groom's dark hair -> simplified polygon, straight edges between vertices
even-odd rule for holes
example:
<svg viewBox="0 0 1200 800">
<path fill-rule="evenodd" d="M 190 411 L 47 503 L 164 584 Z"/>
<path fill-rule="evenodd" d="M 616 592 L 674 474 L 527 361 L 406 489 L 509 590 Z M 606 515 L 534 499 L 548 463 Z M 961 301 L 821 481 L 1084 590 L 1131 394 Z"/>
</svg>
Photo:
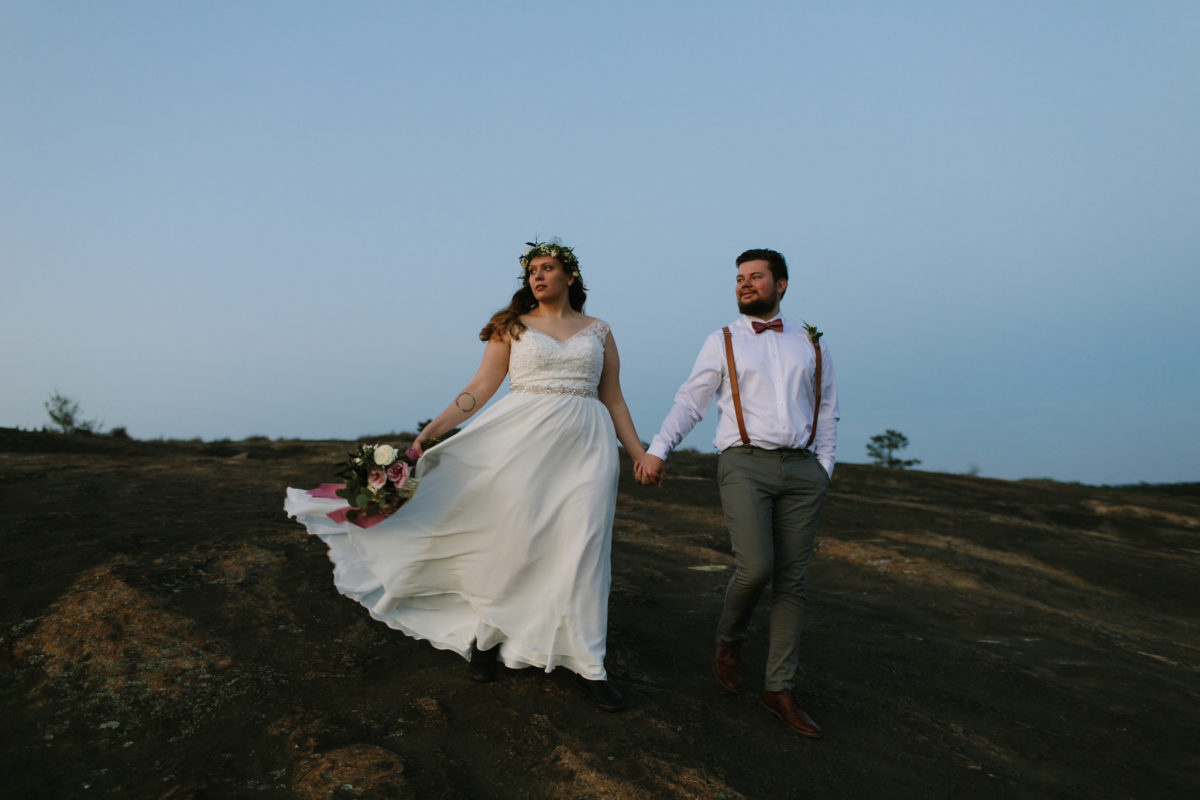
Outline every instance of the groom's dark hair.
<svg viewBox="0 0 1200 800">
<path fill-rule="evenodd" d="M 767 262 L 775 281 L 788 279 L 788 270 L 784 256 L 777 251 L 769 249 L 753 249 L 743 252 L 737 259 L 734 266 L 739 266 L 746 262 L 756 260 L 763 260 Z"/>
</svg>

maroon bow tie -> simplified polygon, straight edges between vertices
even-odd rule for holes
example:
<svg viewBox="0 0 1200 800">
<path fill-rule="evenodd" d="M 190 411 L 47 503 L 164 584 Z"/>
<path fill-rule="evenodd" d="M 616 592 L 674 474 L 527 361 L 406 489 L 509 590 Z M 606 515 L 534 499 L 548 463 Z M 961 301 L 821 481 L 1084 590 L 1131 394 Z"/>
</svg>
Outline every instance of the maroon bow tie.
<svg viewBox="0 0 1200 800">
<path fill-rule="evenodd" d="M 757 321 L 751 321 L 752 328 L 756 334 L 761 333 L 766 330 L 782 331 L 783 327 L 782 320 L 777 318 L 765 323 Z"/>
</svg>

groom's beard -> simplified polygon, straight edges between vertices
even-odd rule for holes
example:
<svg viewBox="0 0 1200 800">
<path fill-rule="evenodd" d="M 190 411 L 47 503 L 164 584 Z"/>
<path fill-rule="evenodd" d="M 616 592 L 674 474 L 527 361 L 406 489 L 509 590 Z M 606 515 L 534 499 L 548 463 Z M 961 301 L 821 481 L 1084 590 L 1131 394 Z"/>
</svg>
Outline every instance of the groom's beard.
<svg viewBox="0 0 1200 800">
<path fill-rule="evenodd" d="M 760 297 L 757 299 L 744 302 L 739 300 L 738 305 L 739 311 L 743 314 L 750 316 L 762 316 L 772 311 L 777 307 L 779 299 L 777 293 L 769 298 Z"/>
</svg>

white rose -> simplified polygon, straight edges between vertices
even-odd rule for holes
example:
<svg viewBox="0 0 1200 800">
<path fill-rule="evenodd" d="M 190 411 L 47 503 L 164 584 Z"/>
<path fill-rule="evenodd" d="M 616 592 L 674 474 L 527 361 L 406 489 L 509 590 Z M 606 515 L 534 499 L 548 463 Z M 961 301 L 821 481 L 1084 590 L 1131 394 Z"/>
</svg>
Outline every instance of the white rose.
<svg viewBox="0 0 1200 800">
<path fill-rule="evenodd" d="M 389 445 L 384 444 L 377 447 L 374 452 L 374 461 L 378 466 L 385 467 L 390 465 L 395 461 L 398 456 L 397 450 Z"/>
</svg>

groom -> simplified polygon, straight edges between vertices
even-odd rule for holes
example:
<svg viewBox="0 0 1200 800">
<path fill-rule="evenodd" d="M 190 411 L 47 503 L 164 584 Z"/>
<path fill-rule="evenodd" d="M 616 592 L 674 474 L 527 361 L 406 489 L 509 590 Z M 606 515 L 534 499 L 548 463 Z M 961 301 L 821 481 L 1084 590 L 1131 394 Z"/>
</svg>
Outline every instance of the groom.
<svg viewBox="0 0 1200 800">
<path fill-rule="evenodd" d="M 769 644 L 762 706 L 800 734 L 819 739 L 821 728 L 795 704 L 792 692 L 799 659 L 799 639 L 805 607 L 806 580 L 817 525 L 835 463 L 836 427 L 839 415 L 833 364 L 816 328 L 781 318 L 779 305 L 788 285 L 788 270 L 782 253 L 754 248 L 737 257 L 736 297 L 741 317 L 706 338 L 689 378 L 678 390 L 671 409 L 648 450 L 647 465 L 636 469 L 640 484 L 661 484 L 663 461 L 702 418 L 715 395 L 719 419 L 714 444 L 719 451 L 718 474 L 722 506 L 735 557 L 735 570 L 727 587 L 723 611 L 717 627 L 714 673 L 724 689 L 736 693 L 741 687 L 741 651 L 755 604 L 763 588 L 771 582 Z"/>
</svg>

